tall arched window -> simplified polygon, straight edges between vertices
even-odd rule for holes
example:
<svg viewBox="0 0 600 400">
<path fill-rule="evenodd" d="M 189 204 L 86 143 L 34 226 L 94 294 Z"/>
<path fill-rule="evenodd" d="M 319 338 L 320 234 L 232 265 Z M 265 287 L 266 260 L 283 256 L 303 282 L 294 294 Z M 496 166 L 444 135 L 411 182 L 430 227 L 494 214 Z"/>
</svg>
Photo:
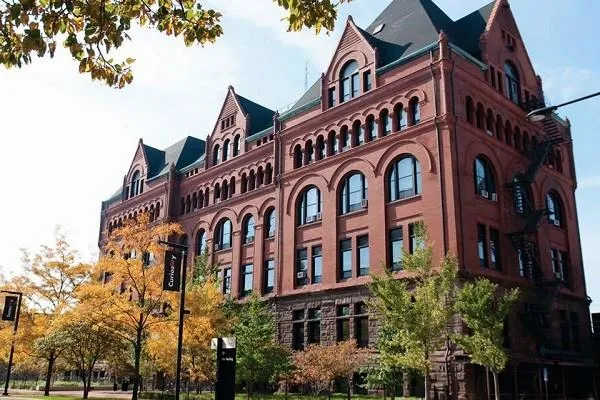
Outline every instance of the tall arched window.
<svg viewBox="0 0 600 400">
<path fill-rule="evenodd" d="M 139 194 L 140 194 L 140 189 L 141 175 L 139 171 L 135 171 L 133 175 L 131 180 L 130 193 L 130 197 L 133 197 Z"/>
<path fill-rule="evenodd" d="M 503 118 L 499 115 L 497 115 L 496 120 L 496 137 L 500 140 L 502 140 L 502 137 L 504 129 L 504 125 L 502 119 Z"/>
<path fill-rule="evenodd" d="M 239 155 L 240 153 L 240 136 L 238 135 L 236 135 L 234 139 L 233 146 L 233 155 L 234 157 Z"/>
<path fill-rule="evenodd" d="M 562 213 L 562 205 L 559 196 L 555 192 L 551 191 L 546 196 L 546 206 L 548 218 L 549 223 L 553 224 L 554 226 L 561 227 L 563 226 L 564 221 Z"/>
<path fill-rule="evenodd" d="M 313 144 L 312 140 L 308 140 L 305 144 L 305 155 L 306 161 L 305 159 L 305 164 L 311 164 L 314 160 L 314 151 Z"/>
<path fill-rule="evenodd" d="M 495 182 L 492 169 L 488 161 L 482 157 L 478 156 L 474 162 L 475 189 L 475 193 L 480 196 L 490 199 L 496 195 L 496 189 Z"/>
<path fill-rule="evenodd" d="M 378 125 L 373 115 L 369 115 L 367 118 L 367 129 L 369 137 L 369 141 L 375 140 L 377 138 L 378 134 Z"/>
<path fill-rule="evenodd" d="M 360 120 L 358 120 L 353 123 L 352 132 L 352 146 L 355 146 L 362 145 L 365 141 L 364 129 L 363 128 Z"/>
<path fill-rule="evenodd" d="M 248 182 L 246 173 L 243 173 L 241 179 L 240 191 L 242 194 L 247 192 L 248 188 Z"/>
<path fill-rule="evenodd" d="M 232 245 L 232 223 L 228 218 L 224 218 L 217 224 L 215 234 L 215 249 L 218 250 L 229 249 Z"/>
<path fill-rule="evenodd" d="M 513 134 L 512 127 L 510 123 L 511 122 L 507 120 L 505 126 L 505 143 L 510 146 L 512 145 L 512 138 Z"/>
<path fill-rule="evenodd" d="M 320 190 L 314 186 L 310 186 L 301 193 L 297 206 L 297 224 L 302 225 L 318 221 L 320 219 L 322 207 L 322 200 Z"/>
<path fill-rule="evenodd" d="M 402 157 L 393 163 L 388 173 L 388 177 L 387 181 L 388 185 L 388 197 L 389 201 L 393 201 L 410 197 L 422 193 L 421 182 L 421 171 L 419 161 L 411 155 L 407 155 Z"/>
<path fill-rule="evenodd" d="M 227 161 L 230 157 L 230 140 L 228 139 L 226 140 L 225 141 L 223 147 L 223 154 L 222 159 L 223 161 Z"/>
<path fill-rule="evenodd" d="M 271 184 L 273 179 L 273 169 L 270 163 L 268 164 L 267 165 L 265 171 L 265 184 Z"/>
<path fill-rule="evenodd" d="M 416 97 L 412 97 L 409 102 L 409 109 L 411 124 L 414 125 L 420 123 L 421 117 L 420 112 L 420 108 L 419 99 Z"/>
<path fill-rule="evenodd" d="M 192 198 L 192 210 L 194 210 L 198 208 L 198 203 L 197 194 L 195 193 L 193 193 Z"/>
<path fill-rule="evenodd" d="M 494 120 L 493 111 L 492 113 L 491 109 L 488 109 L 486 117 L 486 131 L 487 131 L 493 134 L 494 132 Z"/>
<path fill-rule="evenodd" d="M 516 104 L 520 104 L 520 83 L 519 76 L 518 72 L 516 68 L 512 63 L 507 61 L 504 66 L 504 70 L 506 78 L 507 95 L 510 100 Z"/>
<path fill-rule="evenodd" d="M 407 120 L 406 115 L 403 104 L 399 103 L 401 104 L 397 104 L 394 108 L 394 112 L 396 121 L 396 127 L 398 131 L 400 131 L 406 128 L 407 124 Z"/>
<path fill-rule="evenodd" d="M 475 112 L 474 107 L 474 103 L 471 97 L 467 95 L 466 102 L 466 113 L 467 121 L 472 124 L 474 123 L 474 114 Z"/>
<path fill-rule="evenodd" d="M 332 130 L 328 133 L 327 142 L 327 156 L 331 156 L 337 154 L 338 150 L 338 145 L 337 141 L 336 132 Z"/>
<path fill-rule="evenodd" d="M 254 241 L 255 233 L 255 220 L 253 216 L 252 215 L 248 215 L 244 217 L 243 224 L 243 234 L 242 241 L 243 239 L 243 244 L 248 244 L 253 242 Z"/>
<path fill-rule="evenodd" d="M 214 188 L 213 197 L 213 204 L 219 202 L 221 197 L 221 192 L 220 185 L 221 184 L 217 183 Z"/>
<path fill-rule="evenodd" d="M 478 103 L 476 113 L 476 124 L 477 128 L 481 129 L 485 129 L 484 128 L 485 113 L 483 105 L 480 103 Z"/>
<path fill-rule="evenodd" d="M 302 166 L 303 162 L 303 158 L 302 149 L 300 144 L 297 144 L 294 148 L 294 168 L 299 168 Z"/>
<path fill-rule="evenodd" d="M 213 165 L 215 165 L 219 164 L 220 156 L 219 157 L 220 151 L 220 147 L 218 144 L 214 146 L 213 151 Z"/>
<path fill-rule="evenodd" d="M 267 238 L 271 238 L 275 236 L 276 228 L 276 218 L 275 209 L 271 208 L 266 211 L 264 218 L 265 222 L 265 235 Z"/>
<path fill-rule="evenodd" d="M 198 204 L 200 209 L 202 209 L 204 206 L 204 195 L 201 189 L 198 194 Z"/>
<path fill-rule="evenodd" d="M 346 101 L 354 97 L 358 96 L 360 87 L 359 78 L 358 63 L 355 61 L 351 61 L 346 64 L 342 70 L 340 79 L 341 83 L 341 102 Z"/>
<path fill-rule="evenodd" d="M 366 202 L 368 198 L 368 185 L 365 176 L 359 172 L 354 172 L 344 178 L 339 195 L 339 209 L 341 214 L 344 214 L 366 208 L 367 204 Z"/>
<path fill-rule="evenodd" d="M 341 148 L 343 148 L 340 150 L 344 151 L 348 150 L 350 148 L 351 138 L 350 133 L 347 126 L 343 125 L 340 133 L 342 142 Z"/>
<path fill-rule="evenodd" d="M 326 153 L 325 142 L 323 138 L 323 136 L 318 136 L 316 140 L 316 155 L 315 153 L 316 160 L 321 160 L 325 158 L 326 157 Z"/>
<path fill-rule="evenodd" d="M 248 177 L 248 190 L 250 191 L 255 189 L 256 187 L 256 178 L 254 170 L 251 170 Z"/>
<path fill-rule="evenodd" d="M 207 241 L 206 234 L 204 230 L 205 229 L 201 229 L 197 232 L 196 239 L 196 256 L 199 256 L 203 254 L 206 250 Z"/>
<path fill-rule="evenodd" d="M 380 114 L 380 119 L 383 131 L 382 131 L 384 136 L 387 135 L 392 132 L 392 118 L 389 113 L 388 109 L 383 109 Z"/>
<path fill-rule="evenodd" d="M 229 195 L 229 185 L 227 180 L 225 180 L 222 185 L 221 192 L 221 200 L 227 200 L 227 199 Z"/>
</svg>

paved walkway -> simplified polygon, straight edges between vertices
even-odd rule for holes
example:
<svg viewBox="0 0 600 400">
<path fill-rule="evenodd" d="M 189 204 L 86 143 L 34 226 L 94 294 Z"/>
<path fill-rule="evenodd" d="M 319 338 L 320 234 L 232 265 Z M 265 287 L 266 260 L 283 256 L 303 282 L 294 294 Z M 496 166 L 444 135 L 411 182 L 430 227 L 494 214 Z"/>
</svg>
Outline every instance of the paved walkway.
<svg viewBox="0 0 600 400">
<path fill-rule="evenodd" d="M 89 391 L 89 398 L 107 398 L 130 399 L 133 392 L 129 391 L 95 390 Z M 9 396 L 18 397 L 22 399 L 31 399 L 43 395 L 42 391 L 23 390 L 17 389 L 11 389 L 9 392 Z M 81 397 L 83 392 L 84 391 L 51 391 L 50 396 L 62 396 Z"/>
</svg>

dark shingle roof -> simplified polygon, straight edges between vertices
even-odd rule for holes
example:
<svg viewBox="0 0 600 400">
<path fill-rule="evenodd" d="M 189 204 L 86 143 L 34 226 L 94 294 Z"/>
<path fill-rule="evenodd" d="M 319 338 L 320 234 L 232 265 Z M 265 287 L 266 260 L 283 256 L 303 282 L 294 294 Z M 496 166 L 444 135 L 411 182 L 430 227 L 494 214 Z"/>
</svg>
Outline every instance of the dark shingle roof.
<svg viewBox="0 0 600 400">
<path fill-rule="evenodd" d="M 477 58 L 481 57 L 479 45 L 479 40 L 481 35 L 485 30 L 488 21 L 493 10 L 494 2 L 492 2 L 460 19 L 454 23 L 454 39 L 461 48 L 472 55 Z"/>
<path fill-rule="evenodd" d="M 273 125 L 273 118 L 275 111 L 269 109 L 246 98 L 237 94 L 236 95 L 237 99 L 244 113 L 250 116 L 250 131 L 246 134 L 249 136 L 262 131 Z"/>
<path fill-rule="evenodd" d="M 191 164 L 200 158 L 205 153 L 205 141 L 188 135 L 187 137 L 179 141 L 163 150 L 159 150 L 150 146 L 144 144 L 144 148 L 148 162 L 148 174 L 147 179 L 151 179 L 167 172 L 171 164 L 175 164 L 176 169 L 180 169 Z"/>
<path fill-rule="evenodd" d="M 315 81 L 315 82 L 290 108 L 290 109 L 282 113 L 282 115 L 292 115 L 306 105 L 316 100 L 319 100 L 321 96 L 321 77 Z"/>
</svg>

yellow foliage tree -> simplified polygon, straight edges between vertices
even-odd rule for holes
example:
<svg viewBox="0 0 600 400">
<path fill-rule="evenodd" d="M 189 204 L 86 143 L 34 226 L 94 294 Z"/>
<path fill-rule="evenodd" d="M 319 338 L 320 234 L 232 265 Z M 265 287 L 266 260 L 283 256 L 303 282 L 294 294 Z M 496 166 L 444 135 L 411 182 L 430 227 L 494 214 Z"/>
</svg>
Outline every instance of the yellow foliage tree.
<svg viewBox="0 0 600 400">
<path fill-rule="evenodd" d="M 137 400 L 138 395 L 140 364 L 143 347 L 153 326 L 170 321 L 173 317 L 164 313 L 164 304 L 176 304 L 176 296 L 172 293 L 164 291 L 162 287 L 163 273 L 164 248 L 158 241 L 182 234 L 180 225 L 169 223 L 151 223 L 148 214 L 143 214 L 131 220 L 110 234 L 103 248 L 103 255 L 93 269 L 92 275 L 96 278 L 82 288 L 79 294 L 82 302 L 81 315 L 86 315 L 97 321 L 101 321 L 102 328 L 117 335 L 131 344 L 134 355 L 134 382 L 132 399 Z M 155 262 L 148 262 L 153 258 Z"/>
</svg>

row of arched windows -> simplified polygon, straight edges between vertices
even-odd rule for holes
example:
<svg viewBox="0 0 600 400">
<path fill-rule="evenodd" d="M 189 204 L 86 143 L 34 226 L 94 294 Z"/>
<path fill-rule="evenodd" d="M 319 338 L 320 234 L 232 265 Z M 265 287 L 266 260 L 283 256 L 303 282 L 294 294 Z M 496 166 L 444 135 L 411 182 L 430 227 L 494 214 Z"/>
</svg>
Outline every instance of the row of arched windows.
<svg viewBox="0 0 600 400">
<path fill-rule="evenodd" d="M 216 165 L 220 163 L 228 160 L 239 155 L 241 151 L 241 139 L 240 135 L 236 135 L 232 143 L 229 139 L 224 140 L 222 148 L 218 143 L 213 146 L 213 159 L 212 165 Z"/>
<path fill-rule="evenodd" d="M 122 227 L 124 222 L 131 219 L 135 220 L 138 216 L 138 211 L 133 211 L 128 214 L 118 218 L 116 218 L 108 223 L 108 229 L 109 235 L 114 229 Z M 144 207 L 144 209 L 140 210 L 140 214 L 145 213 L 149 215 L 150 222 L 153 222 L 159 219 L 160 215 L 160 203 L 156 203 L 149 206 Z"/>
<path fill-rule="evenodd" d="M 298 168 L 345 151 L 349 149 L 388 135 L 393 132 L 403 131 L 407 126 L 418 124 L 421 120 L 420 104 L 418 97 L 411 97 L 407 111 L 401 103 L 395 105 L 392 113 L 386 107 L 380 112 L 377 119 L 371 114 L 365 119 L 364 124 L 359 120 L 355 120 L 350 128 L 344 124 L 340 129 L 339 133 L 331 129 L 326 138 L 322 135 L 317 136 L 314 142 L 311 138 L 303 144 L 296 144 L 293 150 L 294 168 Z"/>
<path fill-rule="evenodd" d="M 466 102 L 466 113 L 467 121 L 482 130 L 486 131 L 488 135 L 493 136 L 527 156 L 531 156 L 540 144 L 537 137 L 534 135 L 530 136 L 526 131 L 521 132 L 518 126 L 513 127 L 509 120 L 504 121 L 498 113 L 495 117 L 493 112 L 489 107 L 486 111 L 482 103 L 478 102 L 476 108 L 472 98 L 467 95 Z M 561 152 L 557 149 L 553 149 L 548 155 L 545 164 L 559 172 L 563 172 Z"/>
<path fill-rule="evenodd" d="M 240 180 L 241 180 L 239 189 L 241 194 L 245 193 L 269 184 L 273 183 L 273 169 L 270 162 L 264 168 L 259 166 L 256 173 L 253 168 L 249 173 L 242 173 Z M 196 210 L 209 206 L 210 202 L 210 195 L 209 188 L 198 191 L 181 198 L 180 203 L 180 215 L 186 214 Z M 212 205 L 228 199 L 235 195 L 237 186 L 235 177 L 231 177 L 215 184 L 213 191 Z"/>
</svg>

